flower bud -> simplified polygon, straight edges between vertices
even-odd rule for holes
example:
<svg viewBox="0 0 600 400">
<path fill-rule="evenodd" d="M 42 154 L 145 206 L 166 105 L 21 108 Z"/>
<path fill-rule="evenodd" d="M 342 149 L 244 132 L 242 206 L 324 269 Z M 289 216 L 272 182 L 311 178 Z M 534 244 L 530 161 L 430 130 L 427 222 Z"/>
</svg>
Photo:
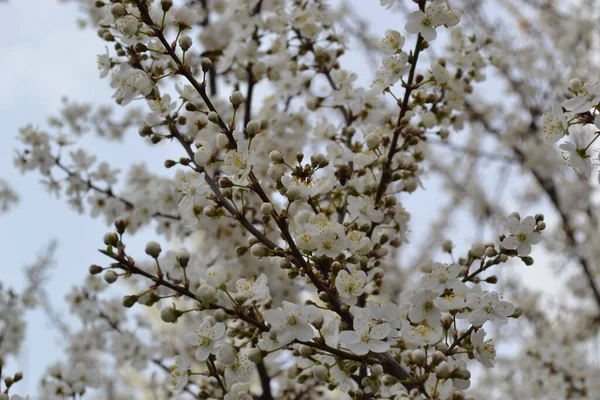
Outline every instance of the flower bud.
<svg viewBox="0 0 600 400">
<path fill-rule="evenodd" d="M 245 128 L 250 136 L 254 136 L 261 132 L 261 126 L 260 121 L 256 120 L 250 120 Z"/>
<path fill-rule="evenodd" d="M 89 272 L 91 275 L 95 275 L 101 273 L 104 269 L 103 267 L 93 264 L 89 266 Z"/>
<path fill-rule="evenodd" d="M 313 376 L 319 381 L 324 382 L 327 380 L 328 376 L 328 368 L 323 365 L 315 365 L 313 368 L 312 373 L 313 371 Z"/>
<path fill-rule="evenodd" d="M 514 313 L 509 317 L 514 318 L 516 318 L 515 319 L 520 317 L 523 313 L 523 307 L 519 305 L 515 305 L 515 309 Z"/>
<path fill-rule="evenodd" d="M 368 148 L 372 150 L 378 147 L 381 142 L 381 138 L 376 134 L 374 133 L 370 133 L 372 134 L 367 135 L 365 139 L 366 144 Z"/>
<path fill-rule="evenodd" d="M 271 164 L 267 172 L 268 176 L 274 181 L 275 181 L 279 180 L 284 173 L 285 172 L 284 167 L 282 164 Z"/>
<path fill-rule="evenodd" d="M 577 92 L 581 90 L 583 87 L 583 83 L 580 79 L 576 78 L 570 80 L 568 85 L 568 89 L 573 92 Z"/>
<path fill-rule="evenodd" d="M 119 234 L 123 234 L 128 226 L 130 221 L 127 218 L 123 217 L 119 217 L 115 220 L 114 224 L 116 229 Z"/>
<path fill-rule="evenodd" d="M 158 258 L 162 250 L 160 244 L 154 241 L 148 241 L 146 245 L 145 250 L 146 254 L 147 254 L 154 258 Z"/>
<path fill-rule="evenodd" d="M 161 0 L 161 6 L 162 10 L 166 12 L 170 10 L 170 9 L 173 5 L 173 0 Z"/>
<path fill-rule="evenodd" d="M 247 356 L 250 361 L 257 364 L 262 363 L 263 359 L 262 351 L 257 348 L 253 348 L 248 352 Z"/>
<path fill-rule="evenodd" d="M 107 283 L 111 284 L 117 281 L 118 277 L 117 273 L 111 270 L 109 270 L 103 275 L 104 279 Z"/>
<path fill-rule="evenodd" d="M 128 296 L 125 296 L 123 299 L 122 303 L 124 307 L 129 308 L 133 307 L 133 306 L 138 300 L 138 296 L 132 295 Z"/>
<path fill-rule="evenodd" d="M 285 195 L 290 201 L 291 202 L 301 199 L 302 195 L 300 189 L 296 187 L 292 187 L 288 188 L 285 194 Z"/>
<path fill-rule="evenodd" d="M 448 240 L 444 240 L 442 243 L 442 248 L 444 252 L 451 253 L 452 251 L 453 244 L 452 241 Z"/>
<path fill-rule="evenodd" d="M 427 360 L 425 352 L 421 349 L 416 349 L 412 351 L 411 356 L 412 361 L 417 365 L 421 366 L 425 365 Z"/>
<path fill-rule="evenodd" d="M 274 150 L 269 153 L 269 157 L 270 161 L 277 164 L 278 163 L 282 163 L 284 162 L 283 155 L 278 150 Z"/>
<path fill-rule="evenodd" d="M 217 136 L 217 145 L 222 148 L 224 148 L 230 144 L 229 139 L 226 134 L 220 133 Z"/>
<path fill-rule="evenodd" d="M 272 203 L 263 203 L 261 206 L 260 210 L 263 215 L 271 215 L 271 214 L 274 210 Z"/>
<path fill-rule="evenodd" d="M 190 255 L 188 251 L 184 249 L 182 249 L 177 253 L 176 257 L 177 261 L 182 268 L 186 268 L 188 264 L 190 259 Z"/>
<path fill-rule="evenodd" d="M 371 374 L 373 377 L 378 378 L 383 374 L 384 370 L 382 365 L 380 364 L 375 364 L 371 366 Z"/>
<path fill-rule="evenodd" d="M 228 318 L 227 314 L 224 310 L 220 309 L 217 309 L 213 314 L 214 317 L 217 322 L 223 322 L 227 320 Z"/>
<path fill-rule="evenodd" d="M 193 43 L 192 38 L 189 36 L 184 34 L 184 35 L 181 36 L 179 40 L 179 44 L 181 48 L 184 52 L 190 49 Z"/>
<path fill-rule="evenodd" d="M 534 259 L 532 257 L 528 256 L 524 256 L 520 259 L 528 266 L 529 266 L 533 265 L 534 261 Z"/>
<path fill-rule="evenodd" d="M 251 250 L 252 255 L 256 257 L 264 257 L 269 255 L 269 250 L 264 245 L 260 243 L 255 243 L 257 244 L 252 245 Z"/>
<path fill-rule="evenodd" d="M 494 247 L 486 247 L 485 251 L 485 255 L 488 257 L 495 257 L 497 254 L 497 252 Z"/>
<path fill-rule="evenodd" d="M 15 372 L 14 378 L 13 376 L 14 382 L 17 382 L 23 379 L 23 373 L 21 372 L 17 372 L 16 374 Z"/>
<path fill-rule="evenodd" d="M 476 258 L 482 258 L 485 253 L 485 247 L 483 244 L 479 243 L 476 243 L 472 245 L 471 250 L 472 255 Z"/>
<path fill-rule="evenodd" d="M 104 243 L 109 246 L 117 246 L 119 242 L 119 239 L 117 234 L 113 232 L 108 232 L 110 233 L 106 233 L 103 238 Z"/>
<path fill-rule="evenodd" d="M 219 120 L 219 116 L 218 113 L 214 111 L 210 111 L 208 114 L 208 120 L 213 123 L 217 124 Z"/>
<path fill-rule="evenodd" d="M 215 287 L 211 285 L 207 284 L 203 284 L 198 288 L 197 293 L 197 295 L 200 299 L 201 301 L 210 303 L 216 299 L 217 291 Z"/>
<path fill-rule="evenodd" d="M 240 91 L 236 91 L 232 93 L 232 94 L 229 98 L 230 101 L 234 108 L 238 108 L 241 104 L 243 104 L 245 100 L 243 95 Z"/>
<path fill-rule="evenodd" d="M 212 68 L 212 62 L 208 57 L 207 59 L 206 57 L 202 59 L 201 62 L 202 71 L 206 73 L 207 72 Z"/>
<path fill-rule="evenodd" d="M 451 370 L 450 366 L 447 361 L 442 361 L 435 369 L 436 376 L 441 379 L 446 379 L 450 377 L 452 371 Z"/>
<path fill-rule="evenodd" d="M 127 14 L 125 7 L 120 3 L 116 3 L 111 6 L 110 11 L 112 15 L 115 19 L 119 18 Z"/>
<path fill-rule="evenodd" d="M 172 307 L 166 307 L 161 310 L 161 318 L 164 322 L 171 323 L 175 323 L 179 317 L 178 313 L 176 309 Z"/>
<path fill-rule="evenodd" d="M 466 369 L 467 368 L 460 366 L 462 367 L 459 367 L 453 371 L 452 371 L 451 375 L 455 378 L 466 380 L 470 379 L 471 375 L 470 371 Z"/>
<path fill-rule="evenodd" d="M 232 365 L 235 361 L 237 357 L 237 353 L 236 349 L 232 346 L 227 343 L 221 346 L 217 352 L 216 357 L 218 361 L 227 366 Z"/>
<path fill-rule="evenodd" d="M 313 355 L 314 353 L 313 349 L 312 348 L 308 346 L 302 345 L 299 350 L 300 355 L 304 357 L 309 357 Z"/>
</svg>

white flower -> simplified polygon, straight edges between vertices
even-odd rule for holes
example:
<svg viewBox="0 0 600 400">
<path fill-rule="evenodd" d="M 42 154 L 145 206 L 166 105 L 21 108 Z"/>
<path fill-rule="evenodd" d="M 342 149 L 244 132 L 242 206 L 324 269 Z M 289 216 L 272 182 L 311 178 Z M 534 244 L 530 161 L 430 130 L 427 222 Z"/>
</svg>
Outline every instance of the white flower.
<svg viewBox="0 0 600 400">
<path fill-rule="evenodd" d="M 339 316 L 335 315 L 330 320 L 325 322 L 321 331 L 321 332 L 325 339 L 326 344 L 331 347 L 337 348 L 340 340 L 339 336 L 340 332 L 340 323 L 341 321 Z"/>
<path fill-rule="evenodd" d="M 162 116 L 166 116 L 170 114 L 176 108 L 177 102 L 171 102 L 171 98 L 169 94 L 164 94 L 160 99 L 154 100 L 148 100 L 148 104 L 150 108 L 153 112 Z"/>
<path fill-rule="evenodd" d="M 457 281 L 457 278 L 462 268 L 459 264 L 449 264 L 434 263 L 430 271 L 422 278 L 421 283 L 422 287 L 440 293 Z"/>
<path fill-rule="evenodd" d="M 205 320 L 197 329 L 195 333 L 185 335 L 184 340 L 189 344 L 195 346 L 199 346 L 196 351 L 195 356 L 198 361 L 204 361 L 208 358 L 210 354 L 215 354 L 220 341 L 221 341 L 225 333 L 226 329 L 225 325 L 222 323 L 217 323 L 212 327 L 209 321 Z"/>
<path fill-rule="evenodd" d="M 450 75 L 447 69 L 441 64 L 439 60 L 436 60 L 432 62 L 431 69 L 432 74 L 437 83 L 443 84 L 448 82 L 450 78 Z"/>
<path fill-rule="evenodd" d="M 387 351 L 390 347 L 388 343 L 383 341 L 389 333 L 391 328 L 389 323 L 384 323 L 378 324 L 374 321 L 370 321 L 365 318 L 355 318 L 353 324 L 354 331 L 342 331 L 340 334 L 340 340 L 347 348 L 355 354 L 361 355 L 367 354 L 370 350 L 376 353 L 381 353 Z"/>
<path fill-rule="evenodd" d="M 402 51 L 401 53 L 387 56 L 382 60 L 382 68 L 376 72 L 376 77 L 384 81 L 388 86 L 394 84 L 410 71 L 410 65 L 408 62 L 408 55 Z"/>
<path fill-rule="evenodd" d="M 438 293 L 427 290 L 421 290 L 414 294 L 410 299 L 412 306 L 408 313 L 409 319 L 414 323 L 422 323 L 423 321 L 430 326 L 440 326 L 440 320 L 441 314 L 434 304 L 434 300 L 438 299 Z"/>
<path fill-rule="evenodd" d="M 238 280 L 235 285 L 237 293 L 241 294 L 247 299 L 242 303 L 246 306 L 256 302 L 261 304 L 267 301 L 271 295 L 267 283 L 267 278 L 265 274 L 261 274 L 258 278 L 247 279 L 243 278 Z"/>
<path fill-rule="evenodd" d="M 443 333 L 442 327 L 434 327 L 427 325 L 422 325 L 412 326 L 409 321 L 404 321 L 401 332 L 401 337 L 407 342 L 418 346 L 422 346 L 434 344 L 441 340 Z"/>
<path fill-rule="evenodd" d="M 409 14 L 407 24 L 406 22 L 405 28 L 407 32 L 415 34 L 416 33 L 420 34 L 425 40 L 429 41 L 433 41 L 437 37 L 437 33 L 434 27 L 434 24 L 432 20 L 432 16 L 430 11 L 428 11 L 432 9 L 428 7 L 425 13 L 419 10 Z"/>
<path fill-rule="evenodd" d="M 481 291 L 480 287 L 476 286 L 473 291 L 467 295 L 467 306 L 472 309 L 472 310 L 468 317 L 468 322 L 475 326 L 482 326 L 485 322 L 489 320 L 500 325 L 507 323 L 507 317 L 514 314 L 515 309 L 513 305 L 506 301 L 502 301 L 498 293 L 486 291 Z"/>
<path fill-rule="evenodd" d="M 542 122 L 542 128 L 544 135 L 544 140 L 552 143 L 556 142 L 566 135 L 568 134 L 568 116 L 563 113 L 561 106 L 557 103 L 553 103 L 552 106 L 551 112 L 543 114 L 541 124 Z"/>
<path fill-rule="evenodd" d="M 577 130 L 571 134 L 572 141 L 566 141 L 558 147 L 564 150 L 561 154 L 566 163 L 570 166 L 577 172 L 582 171 L 583 175 L 588 179 L 591 175 L 591 160 L 585 149 L 588 145 L 589 141 L 584 130 Z"/>
<path fill-rule="evenodd" d="M 291 342 L 295 340 L 304 341 L 310 341 L 314 336 L 314 331 L 310 323 L 320 316 L 320 312 L 315 306 L 309 305 L 308 306 L 298 305 L 285 301 L 282 304 L 282 309 L 266 310 L 264 314 L 265 321 L 271 325 L 273 331 L 276 332 L 277 340 L 283 345 Z"/>
<path fill-rule="evenodd" d="M 382 222 L 384 217 L 384 213 L 376 208 L 373 198 L 369 196 L 365 197 L 359 197 L 349 196 L 347 200 L 347 207 L 350 214 L 353 218 L 358 218 L 359 221 L 365 221 L 369 222 L 378 223 Z"/>
<path fill-rule="evenodd" d="M 130 37 L 136 34 L 141 23 L 139 21 L 135 16 L 131 15 L 126 15 L 119 18 L 115 21 L 115 25 L 118 31 L 126 37 Z"/>
<path fill-rule="evenodd" d="M 405 38 L 398 31 L 389 29 L 385 31 L 385 36 L 378 44 L 378 48 L 387 54 L 394 54 L 399 51 L 401 51 L 405 43 Z"/>
<path fill-rule="evenodd" d="M 230 390 L 226 393 L 222 400 L 253 400 L 253 398 L 248 392 L 249 388 L 247 383 L 232 383 Z"/>
<path fill-rule="evenodd" d="M 444 311 L 452 311 L 461 309 L 466 307 L 466 297 L 469 291 L 469 289 L 467 285 L 460 281 L 456 281 L 451 287 L 452 291 L 451 293 L 438 297 L 434 300 L 434 304 L 439 310 Z"/>
<path fill-rule="evenodd" d="M 593 107 L 598 104 L 600 93 L 600 82 L 594 81 L 592 82 L 585 82 L 581 88 L 574 92 L 575 96 L 563 102 L 562 105 L 564 108 L 572 113 L 582 113 L 588 111 Z"/>
<path fill-rule="evenodd" d="M 486 367 L 490 368 L 494 366 L 492 362 L 496 355 L 495 348 L 493 344 L 491 339 L 484 342 L 484 338 L 486 334 L 485 329 L 479 329 L 476 333 L 474 330 L 471 334 L 471 342 L 473 346 L 473 354 L 478 361 Z"/>
<path fill-rule="evenodd" d="M 250 172 L 251 162 L 249 159 L 249 155 L 248 151 L 244 151 L 228 150 L 225 155 L 221 169 L 222 169 L 223 173 L 229 175 L 238 176 L 242 178 L 246 177 Z"/>
<path fill-rule="evenodd" d="M 182 31 L 190 28 L 199 21 L 200 17 L 196 10 L 188 7 L 180 7 L 175 10 L 173 14 L 173 21 L 174 25 L 178 27 Z"/>
<path fill-rule="evenodd" d="M 364 287 L 367 281 L 367 276 L 365 272 L 361 270 L 355 271 L 351 273 L 345 270 L 338 271 L 335 281 L 335 286 L 340 296 L 345 303 L 349 305 L 354 305 L 357 301 L 357 297 L 364 293 Z"/>
<path fill-rule="evenodd" d="M 336 229 L 332 228 L 329 228 L 324 230 L 321 234 L 316 237 L 316 245 L 315 256 L 326 256 L 332 258 L 334 258 L 338 256 L 340 252 L 341 252 L 347 248 L 346 235 L 340 235 Z"/>
<path fill-rule="evenodd" d="M 228 383 L 242 382 L 243 383 L 249 382 L 253 368 L 252 362 L 248 359 L 246 354 L 243 352 L 238 354 L 237 359 L 230 365 L 225 369 L 225 378 Z"/>
<path fill-rule="evenodd" d="M 172 380 L 173 390 L 178 392 L 182 390 L 188 382 L 189 379 L 188 370 L 192 366 L 187 362 L 180 356 L 176 356 L 174 365 L 171 368 L 171 374 Z"/>
<path fill-rule="evenodd" d="M 528 256 L 531 252 L 532 248 L 531 244 L 538 244 L 541 240 L 541 234 L 534 231 L 536 225 L 535 218 L 531 216 L 526 217 L 521 222 L 515 215 L 509 217 L 508 223 L 508 227 L 510 234 L 502 241 L 501 246 L 507 249 L 512 250 L 516 249 L 520 256 Z"/>
<path fill-rule="evenodd" d="M 103 78 L 107 76 L 109 71 L 110 71 L 111 65 L 111 60 L 109 54 L 108 48 L 106 46 L 106 54 L 101 54 L 97 56 L 97 63 L 98 69 L 100 73 L 100 78 Z"/>
<path fill-rule="evenodd" d="M 348 369 L 344 364 L 337 363 L 330 370 L 330 374 L 332 379 L 338 386 L 339 390 L 345 393 L 351 388 L 354 388 L 356 384 L 353 378 L 351 373 Z"/>
</svg>

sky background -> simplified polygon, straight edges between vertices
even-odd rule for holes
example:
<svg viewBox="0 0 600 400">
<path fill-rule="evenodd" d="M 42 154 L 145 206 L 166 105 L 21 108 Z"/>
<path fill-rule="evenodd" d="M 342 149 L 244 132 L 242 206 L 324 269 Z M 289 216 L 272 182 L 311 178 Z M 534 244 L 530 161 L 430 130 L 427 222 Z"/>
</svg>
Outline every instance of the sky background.
<svg viewBox="0 0 600 400">
<path fill-rule="evenodd" d="M 10 287 L 18 289 L 25 283 L 21 267 L 35 260 L 36 254 L 45 248 L 51 239 L 58 239 L 57 262 L 47 289 L 58 312 L 66 317 L 69 311 L 63 297 L 75 285 L 81 283 L 88 273 L 88 266 L 93 263 L 103 264 L 107 261 L 97 250 L 107 229 L 104 222 L 73 212 L 63 200 L 50 197 L 39 184 L 40 177 L 38 173 L 21 174 L 13 168 L 14 147 L 20 147 L 15 138 L 20 127 L 30 124 L 43 129 L 47 128 L 47 117 L 58 112 L 63 95 L 77 101 L 95 104 L 112 104 L 108 79 L 99 80 L 96 65 L 96 55 L 105 52 L 104 44 L 91 29 L 81 30 L 76 23 L 79 13 L 76 5 L 60 3 L 54 0 L 11 0 L 7 3 L 0 3 L 0 94 L 0 116 L 3 144 L 0 148 L 0 176 L 11 184 L 21 197 L 21 201 L 10 213 L 0 216 L 0 280 Z M 41 311 L 32 311 L 27 316 L 28 327 L 25 346 L 20 357 L 8 367 L 10 371 L 22 370 L 26 378 L 17 387 L 16 393 L 35 394 L 38 381 L 49 363 L 61 358 L 61 346 L 65 343 Z M 142 143 L 136 133 L 127 136 L 123 145 L 110 144 L 91 138 L 84 139 L 81 144 L 98 155 L 98 161 L 105 161 L 125 171 L 132 162 L 156 159 L 156 150 Z M 440 197 L 434 180 L 428 186 L 428 192 L 403 199 L 403 203 L 419 224 L 411 226 L 415 238 L 419 237 L 431 216 L 431 210 L 440 206 Z M 377 23 L 372 26 L 373 32 L 383 36 L 385 29 L 394 28 L 402 31 L 399 14 L 392 14 L 379 7 L 377 0 L 355 0 L 356 12 Z M 368 61 L 358 54 L 350 54 L 346 58 L 360 77 L 368 76 Z M 138 233 L 127 246 L 140 253 L 146 240 L 154 239 L 151 228 Z M 524 271 L 527 280 L 540 272 L 547 273 L 537 257 L 536 265 Z M 162 161 L 169 153 L 177 154 L 176 149 L 161 147 L 161 161 L 153 164 L 161 170 Z M 475 230 L 473 226 L 463 226 L 467 237 L 474 241 Z M 549 281 L 538 278 L 533 284 L 538 287 L 546 286 Z"/>
</svg>

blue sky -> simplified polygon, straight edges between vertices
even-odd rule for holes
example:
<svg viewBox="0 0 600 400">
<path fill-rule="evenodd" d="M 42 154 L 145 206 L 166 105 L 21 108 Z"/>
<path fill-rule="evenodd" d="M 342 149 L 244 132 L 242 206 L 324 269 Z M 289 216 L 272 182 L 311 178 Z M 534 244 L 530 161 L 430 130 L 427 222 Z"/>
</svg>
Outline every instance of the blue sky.
<svg viewBox="0 0 600 400">
<path fill-rule="evenodd" d="M 82 282 L 87 274 L 88 266 L 93 263 L 103 264 L 106 260 L 96 251 L 107 228 L 102 221 L 74 213 L 63 200 L 49 197 L 39 184 L 40 175 L 36 173 L 22 175 L 14 169 L 12 162 L 18 128 L 30 123 L 43 129 L 47 128 L 46 119 L 60 107 L 61 97 L 97 104 L 111 104 L 112 93 L 107 80 L 99 80 L 96 68 L 96 55 L 104 52 L 104 44 L 92 30 L 79 30 L 76 21 L 79 14 L 76 5 L 47 0 L 13 0 L 0 5 L 0 50 L 3 60 L 0 65 L 0 119 L 3 125 L 2 136 L 4 140 L 0 150 L 0 175 L 16 188 L 21 198 L 20 204 L 9 214 L 0 216 L 0 250 L 2 257 L 0 268 L 0 279 L 9 286 L 20 288 L 23 284 L 22 266 L 34 260 L 38 251 L 44 248 L 52 238 L 58 239 L 57 261 L 48 290 L 57 309 L 63 316 L 69 313 L 63 298 L 72 286 Z M 61 358 L 61 340 L 41 311 L 29 313 L 26 343 L 22 354 L 13 366 L 25 372 L 25 379 L 18 387 L 17 392 L 33 394 L 42 373 L 50 362 Z M 135 132 L 125 140 L 125 145 L 108 144 L 87 137 L 82 144 L 99 155 L 99 160 L 124 169 L 134 161 L 156 159 L 156 152 L 141 142 Z M 382 35 L 387 28 L 403 29 L 399 24 L 400 15 L 387 12 L 374 0 L 355 0 L 356 12 L 378 23 L 372 27 L 374 32 Z M 425 194 L 406 198 L 405 206 L 413 213 L 413 220 L 422 222 L 432 217 L 429 210 L 439 208 L 440 198 L 430 191 Z M 367 71 L 367 60 L 357 55 L 351 55 L 346 58 L 353 64 L 351 69 L 363 76 Z M 151 229 L 139 233 L 129 247 L 141 251 L 144 241 L 153 238 Z M 418 226 L 413 226 L 415 238 L 425 231 Z M 166 154 L 177 151 L 170 148 Z M 474 239 L 474 229 L 469 238 Z M 163 150 L 159 156 L 166 157 Z M 154 164 L 160 168 L 162 162 Z"/>
</svg>

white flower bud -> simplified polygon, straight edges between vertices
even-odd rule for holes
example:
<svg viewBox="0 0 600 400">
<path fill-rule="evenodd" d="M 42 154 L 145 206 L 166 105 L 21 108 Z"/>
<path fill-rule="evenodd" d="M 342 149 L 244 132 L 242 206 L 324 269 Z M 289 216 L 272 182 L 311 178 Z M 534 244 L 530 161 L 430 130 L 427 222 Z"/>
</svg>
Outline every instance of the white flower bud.
<svg viewBox="0 0 600 400">
<path fill-rule="evenodd" d="M 248 352 L 247 356 L 250 361 L 257 364 L 261 363 L 263 360 L 262 352 L 261 350 L 256 348 L 253 348 Z"/>
<path fill-rule="evenodd" d="M 252 120 L 250 121 L 249 121 L 246 127 L 246 129 L 249 135 L 252 136 L 256 135 L 256 134 L 260 133 L 261 129 L 261 126 L 260 121 L 256 120 Z"/>
<path fill-rule="evenodd" d="M 178 318 L 176 310 L 172 307 L 166 307 L 161 310 L 161 319 L 165 322 L 170 323 L 174 323 L 176 322 Z"/>
<path fill-rule="evenodd" d="M 107 271 L 106 272 L 103 277 L 104 277 L 104 279 L 107 283 L 111 284 L 117 281 L 118 277 L 117 273 L 111 270 Z"/>
<path fill-rule="evenodd" d="M 479 243 L 474 243 L 471 248 L 471 253 L 477 258 L 482 258 L 485 253 L 485 247 L 483 244 Z"/>
<path fill-rule="evenodd" d="M 328 375 L 328 368 L 323 365 L 317 365 L 313 367 L 313 376 L 318 380 L 322 382 L 326 382 Z"/>
<path fill-rule="evenodd" d="M 243 292 L 239 292 L 234 295 L 234 298 L 237 303 L 244 303 L 247 299 L 248 301 L 249 296 L 247 293 Z"/>
<path fill-rule="evenodd" d="M 383 367 L 381 364 L 375 364 L 371 366 L 371 375 L 376 378 L 380 377 L 383 373 L 384 372 Z"/>
<path fill-rule="evenodd" d="M 261 206 L 260 210 L 263 215 L 271 215 L 272 211 L 273 213 L 274 208 L 272 204 L 273 203 L 263 203 Z"/>
<path fill-rule="evenodd" d="M 451 371 L 450 365 L 446 361 L 442 361 L 435 369 L 436 376 L 441 379 L 446 379 L 450 377 Z"/>
<path fill-rule="evenodd" d="M 301 345 L 303 346 L 300 346 L 299 351 L 300 355 L 304 357 L 309 357 L 313 355 L 314 353 L 313 349 L 310 347 L 305 345 Z"/>
<path fill-rule="evenodd" d="M 380 137 L 376 134 L 374 133 L 370 133 L 372 134 L 367 135 L 365 139 L 366 144 L 369 149 L 374 149 L 378 147 L 381 142 L 381 141 Z"/>
<path fill-rule="evenodd" d="M 198 288 L 197 293 L 197 295 L 200 299 L 201 301 L 210 303 L 216 299 L 217 291 L 215 287 L 211 285 L 207 284 L 203 284 Z"/>
<path fill-rule="evenodd" d="M 222 148 L 225 148 L 230 142 L 229 143 L 229 139 L 226 134 L 220 133 L 217 136 L 217 145 Z"/>
<path fill-rule="evenodd" d="M 227 366 L 228 366 L 234 363 L 237 357 L 237 352 L 235 348 L 229 344 L 226 343 L 221 346 L 217 352 L 216 357 L 218 361 Z"/>
<path fill-rule="evenodd" d="M 208 120 L 213 123 L 217 124 L 219 120 L 219 116 L 217 112 L 213 111 L 210 111 L 208 114 Z"/>
<path fill-rule="evenodd" d="M 9 400 L 9 398 L 7 394 L 5 393 L 0 393 L 0 400 Z"/>
<path fill-rule="evenodd" d="M 442 243 L 442 248 L 444 252 L 451 253 L 452 251 L 453 244 L 452 241 L 448 240 L 444 240 Z"/>
<path fill-rule="evenodd" d="M 203 72 L 208 72 L 212 67 L 212 62 L 208 57 L 207 59 L 206 57 L 201 60 L 201 65 Z"/>
<path fill-rule="evenodd" d="M 203 167 L 207 166 L 209 159 L 210 161 L 211 153 L 207 152 L 202 149 L 197 151 L 194 155 L 194 162 L 199 166 Z"/>
<path fill-rule="evenodd" d="M 213 314 L 214 317 L 217 322 L 223 322 L 227 320 L 228 318 L 227 314 L 224 310 L 220 309 L 217 309 Z"/>
<path fill-rule="evenodd" d="M 235 109 L 236 108 L 240 106 L 240 105 L 244 103 L 245 100 L 243 94 L 239 91 L 235 91 L 229 98 L 229 99 Z"/>
<path fill-rule="evenodd" d="M 191 37 L 185 34 L 181 36 L 179 40 L 179 44 L 183 51 L 187 51 L 192 46 L 193 42 Z"/>
<path fill-rule="evenodd" d="M 280 179 L 284 173 L 285 171 L 284 166 L 281 164 L 270 164 L 269 168 L 267 172 L 268 176 L 274 181 L 276 181 Z"/>
<path fill-rule="evenodd" d="M 425 365 L 425 364 L 427 360 L 425 352 L 421 349 L 416 349 L 412 351 L 411 356 L 412 361 L 417 365 L 421 365 L 419 366 Z"/>
<path fill-rule="evenodd" d="M 255 79 L 259 79 L 266 73 L 267 69 L 266 65 L 264 62 L 260 61 L 258 62 L 252 66 L 252 75 L 253 73 Z"/>
<path fill-rule="evenodd" d="M 269 153 L 269 158 L 271 162 L 276 163 L 283 163 L 284 161 L 283 155 L 278 150 L 274 150 Z"/>
<path fill-rule="evenodd" d="M 569 90 L 573 92 L 577 92 L 581 90 L 583 86 L 583 82 L 579 79 L 577 78 L 575 78 L 570 80 L 568 86 Z"/>
<path fill-rule="evenodd" d="M 301 199 L 302 195 L 302 194 L 299 188 L 295 187 L 292 187 L 288 188 L 285 194 L 288 199 L 292 202 L 296 200 L 297 200 Z"/>
<path fill-rule="evenodd" d="M 146 254 L 147 254 L 154 258 L 158 258 L 162 250 L 160 244 L 154 241 L 148 241 L 146 245 L 145 250 Z"/>
<path fill-rule="evenodd" d="M 189 252 L 187 250 L 183 249 L 177 253 L 177 254 L 176 258 L 179 264 L 182 268 L 186 268 L 189 262 L 190 256 Z"/>
<path fill-rule="evenodd" d="M 264 245 L 260 243 L 255 243 L 251 248 L 251 253 L 256 257 L 264 257 L 269 255 L 269 251 Z"/>
</svg>

